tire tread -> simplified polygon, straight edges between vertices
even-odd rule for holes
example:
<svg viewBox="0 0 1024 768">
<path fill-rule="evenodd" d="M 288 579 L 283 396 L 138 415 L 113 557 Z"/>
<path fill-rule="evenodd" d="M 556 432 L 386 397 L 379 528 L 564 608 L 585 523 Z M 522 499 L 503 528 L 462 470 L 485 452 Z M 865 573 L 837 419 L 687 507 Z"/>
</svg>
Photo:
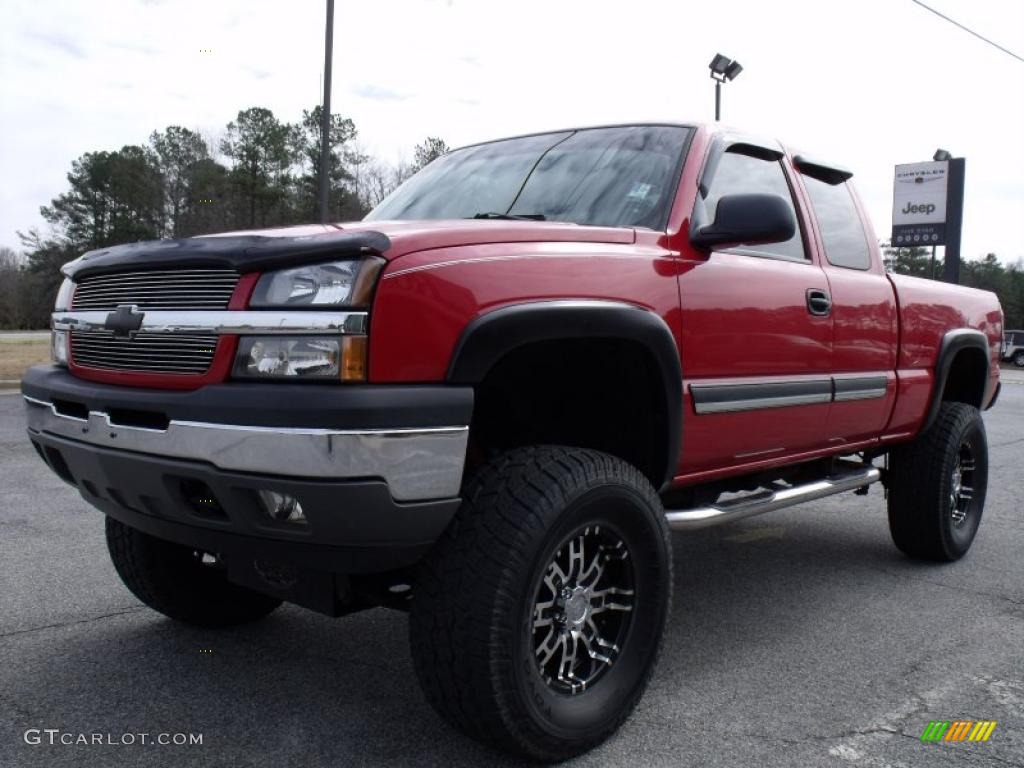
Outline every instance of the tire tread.
<svg viewBox="0 0 1024 768">
<path fill-rule="evenodd" d="M 944 515 L 948 514 L 944 501 L 948 480 L 944 475 L 951 454 L 959 449 L 960 436 L 976 422 L 980 425 L 981 434 L 984 439 L 984 428 L 978 408 L 959 402 L 944 402 L 935 422 L 912 442 L 893 449 L 891 453 L 888 489 L 888 517 L 893 541 L 900 550 L 911 557 L 943 562 L 957 559 L 967 551 L 957 551 L 943 534 Z M 980 503 L 984 501 L 983 490 Z"/>
<path fill-rule="evenodd" d="M 422 565 L 416 583 L 410 627 L 414 667 L 429 703 L 449 722 L 471 737 L 534 759 L 562 760 L 589 749 L 606 739 L 629 715 L 642 694 L 653 668 L 653 662 L 615 722 L 581 744 L 568 745 L 537 728 L 509 695 L 503 695 L 511 662 L 486 652 L 495 649 L 495 633 L 513 630 L 506 626 L 515 609 L 515 597 L 505 585 L 512 584 L 526 566 L 522 553 L 528 540 L 541 535 L 576 490 L 606 480 L 637 488 L 657 511 L 661 508 L 657 494 L 640 472 L 626 462 L 596 451 L 554 446 L 539 446 L 513 450 L 483 468 L 467 485 L 462 506 L 452 524 Z M 661 516 L 661 534 L 670 553 L 668 526 Z M 490 613 L 472 608 L 493 605 Z"/>
<path fill-rule="evenodd" d="M 259 620 L 281 605 L 280 600 L 228 582 L 224 573 L 200 566 L 190 560 L 192 556 L 188 548 L 152 537 L 107 516 L 106 521 L 106 539 L 111 560 L 123 583 L 138 599 L 151 608 L 173 619 L 189 624 L 206 627 L 227 627 Z"/>
</svg>

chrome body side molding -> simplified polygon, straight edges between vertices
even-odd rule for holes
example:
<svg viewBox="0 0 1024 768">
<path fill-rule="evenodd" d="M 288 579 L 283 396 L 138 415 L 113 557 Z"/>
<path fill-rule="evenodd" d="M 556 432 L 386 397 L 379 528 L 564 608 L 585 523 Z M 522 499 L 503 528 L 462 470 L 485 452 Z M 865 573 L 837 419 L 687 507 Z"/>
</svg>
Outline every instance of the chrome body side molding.
<svg viewBox="0 0 1024 768">
<path fill-rule="evenodd" d="M 886 375 L 860 375 L 840 376 L 833 376 L 834 401 L 839 402 L 866 399 L 881 398 L 885 396 L 887 391 L 888 381 Z"/>
<path fill-rule="evenodd" d="M 719 413 L 744 411 L 879 398 L 886 397 L 889 377 L 881 373 L 865 374 L 838 374 L 834 376 L 810 377 L 802 376 L 789 378 L 775 377 L 771 378 L 707 383 L 694 382 L 689 385 L 695 412 L 702 415 Z"/>
<path fill-rule="evenodd" d="M 814 379 L 803 379 L 787 381 L 772 381 L 741 383 L 707 384 L 691 384 L 690 388 L 696 413 L 706 414 L 822 403 L 829 403 L 832 398 L 832 383 L 829 377 Z"/>
</svg>

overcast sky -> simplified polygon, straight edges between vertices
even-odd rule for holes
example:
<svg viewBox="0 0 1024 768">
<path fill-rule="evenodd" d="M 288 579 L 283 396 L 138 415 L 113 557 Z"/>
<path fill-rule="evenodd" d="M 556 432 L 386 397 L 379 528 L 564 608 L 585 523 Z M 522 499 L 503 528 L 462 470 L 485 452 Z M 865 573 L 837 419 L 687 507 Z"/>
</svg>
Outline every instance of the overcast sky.
<svg viewBox="0 0 1024 768">
<path fill-rule="evenodd" d="M 1024 258 L 1024 65 L 905 0 L 631 0 L 622 3 L 597 0 L 337 0 L 332 111 L 354 118 L 366 149 L 394 161 L 427 135 L 441 136 L 453 146 L 505 135 L 588 124 L 657 119 L 700 121 L 713 118 L 713 88 L 706 65 L 717 50 L 741 61 L 744 72 L 724 89 L 723 120 L 850 167 L 881 237 L 889 236 L 893 164 L 928 160 L 939 145 L 968 159 L 963 255 L 974 258 L 992 250 L 1006 262 Z M 65 189 L 70 162 L 84 152 L 144 142 L 152 130 L 176 123 L 214 135 L 244 107 L 264 105 L 289 122 L 320 101 L 324 0 L 185 0 L 4 0 L 0 14 L 0 245 L 18 246 L 15 230 L 44 225 L 37 209 Z M 938 9 L 1024 56 L 1024 3 L 1019 0 L 928 0 Z"/>
</svg>

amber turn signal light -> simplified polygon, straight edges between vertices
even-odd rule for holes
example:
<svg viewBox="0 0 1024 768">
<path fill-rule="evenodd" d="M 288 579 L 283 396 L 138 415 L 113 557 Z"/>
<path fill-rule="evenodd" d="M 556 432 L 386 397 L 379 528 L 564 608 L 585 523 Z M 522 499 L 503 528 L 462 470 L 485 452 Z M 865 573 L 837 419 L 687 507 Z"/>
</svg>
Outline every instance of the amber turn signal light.
<svg viewBox="0 0 1024 768">
<path fill-rule="evenodd" d="M 341 381 L 352 382 L 366 381 L 368 372 L 367 355 L 368 346 L 366 335 L 349 335 L 342 337 L 340 375 Z"/>
</svg>

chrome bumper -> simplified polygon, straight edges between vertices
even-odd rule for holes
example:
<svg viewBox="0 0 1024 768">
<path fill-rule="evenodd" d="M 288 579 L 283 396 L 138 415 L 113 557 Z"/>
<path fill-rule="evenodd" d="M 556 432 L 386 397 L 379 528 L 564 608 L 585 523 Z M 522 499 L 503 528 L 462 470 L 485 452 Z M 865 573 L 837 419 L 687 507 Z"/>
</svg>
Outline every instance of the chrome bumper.
<svg viewBox="0 0 1024 768">
<path fill-rule="evenodd" d="M 226 470 L 320 479 L 383 478 L 396 501 L 415 501 L 456 497 L 460 491 L 469 426 L 458 426 L 404 429 L 355 430 L 261 427 L 171 420 L 165 430 L 115 424 L 106 412 L 90 411 L 86 419 L 59 413 L 52 403 L 24 395 L 30 432 L 50 434 L 97 446 L 164 457 L 205 462 Z"/>
</svg>

